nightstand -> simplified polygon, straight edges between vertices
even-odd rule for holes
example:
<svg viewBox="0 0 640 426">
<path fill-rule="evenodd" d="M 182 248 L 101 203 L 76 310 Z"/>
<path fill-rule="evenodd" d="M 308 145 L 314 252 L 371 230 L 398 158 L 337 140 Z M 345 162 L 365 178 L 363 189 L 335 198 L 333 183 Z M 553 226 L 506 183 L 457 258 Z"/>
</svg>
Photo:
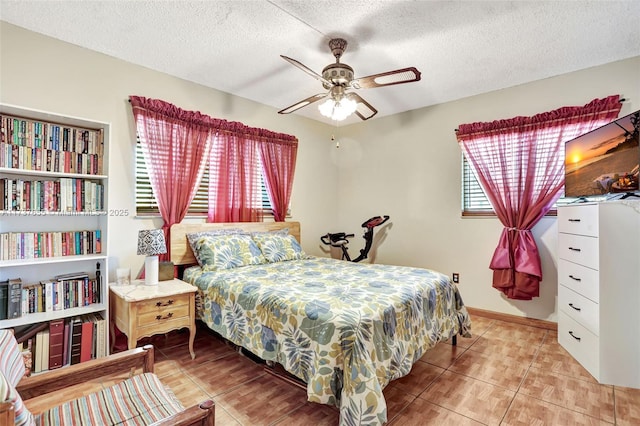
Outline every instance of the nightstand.
<svg viewBox="0 0 640 426">
<path fill-rule="evenodd" d="M 184 328 L 189 328 L 189 349 L 192 359 L 196 358 L 193 346 L 196 331 L 195 324 L 195 299 L 196 287 L 178 279 L 160 281 L 158 285 L 148 286 L 141 280 L 133 280 L 131 285 L 122 286 L 122 285 L 109 284 L 110 295 L 111 325 L 110 323 L 112 348 L 115 341 L 114 326 L 127 336 L 129 349 L 135 348 L 138 340 L 142 338 Z"/>
</svg>

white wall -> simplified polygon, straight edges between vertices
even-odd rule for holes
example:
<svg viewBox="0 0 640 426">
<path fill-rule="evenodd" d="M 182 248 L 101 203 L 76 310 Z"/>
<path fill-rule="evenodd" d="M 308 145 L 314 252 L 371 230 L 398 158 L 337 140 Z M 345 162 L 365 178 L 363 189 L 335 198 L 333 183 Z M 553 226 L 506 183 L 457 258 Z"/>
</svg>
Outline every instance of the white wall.
<svg viewBox="0 0 640 426">
<path fill-rule="evenodd" d="M 294 115 L 280 116 L 274 109 L 43 36 L 0 21 L 0 102 L 107 122 L 111 122 L 110 182 L 109 209 L 125 209 L 134 214 L 134 155 L 135 133 L 127 96 L 134 95 L 163 99 L 187 110 L 196 110 L 212 116 L 297 136 L 300 142 L 292 200 L 293 219 L 302 222 L 302 245 L 308 253 L 320 255 L 324 253 L 319 237 L 327 232 L 348 231 L 361 235 L 360 223 L 372 216 L 389 214 L 392 219 L 384 241 L 373 254 L 378 262 L 426 267 L 461 274 L 460 288 L 466 304 L 478 308 L 555 321 L 557 287 L 555 254 L 556 238 L 555 218 L 545 218 L 534 230 L 542 257 L 544 278 L 540 297 L 529 302 L 515 302 L 505 299 L 491 287 L 491 273 L 488 264 L 502 227 L 496 219 L 460 218 L 460 153 L 453 131 L 459 124 L 534 114 L 567 105 L 582 105 L 595 98 L 619 93 L 628 99 L 621 114 L 640 109 L 640 57 L 436 106 L 340 128 L 337 133 L 342 147 L 338 149 L 329 141 L 336 128 Z M 135 254 L 137 230 L 161 226 L 160 219 L 110 217 L 110 276 L 113 280 L 115 267 L 129 266 L 135 271 L 141 267 L 143 259 Z M 364 242 L 358 236 L 351 245 L 351 253 L 356 255 Z M 423 84 L 429 84 L 428 70 L 423 70 Z"/>
<path fill-rule="evenodd" d="M 541 319 L 556 321 L 557 272 L 556 267 L 556 218 L 545 218 L 532 230 L 538 243 L 543 266 L 543 278 L 540 297 L 530 301 L 513 301 L 502 297 L 501 293 L 491 287 L 492 273 L 488 266 L 503 226 L 496 218 L 461 218 L 461 154 L 454 133 L 459 124 L 531 115 L 570 105 L 584 105 L 593 99 L 619 93 L 627 99 L 620 114 L 625 115 L 640 108 L 640 57 L 634 58 L 494 92 L 347 127 L 341 130 L 341 146 L 332 154 L 339 169 L 339 221 L 335 228 L 360 233 L 360 223 L 369 216 L 390 214 L 392 223 L 385 240 L 378 248 L 376 262 L 409 265 L 432 268 L 450 274 L 460 272 L 460 288 L 465 303 L 472 307 Z M 423 70 L 423 84 L 429 84 L 428 70 Z M 362 239 L 354 244 L 354 249 L 362 246 Z"/>
</svg>

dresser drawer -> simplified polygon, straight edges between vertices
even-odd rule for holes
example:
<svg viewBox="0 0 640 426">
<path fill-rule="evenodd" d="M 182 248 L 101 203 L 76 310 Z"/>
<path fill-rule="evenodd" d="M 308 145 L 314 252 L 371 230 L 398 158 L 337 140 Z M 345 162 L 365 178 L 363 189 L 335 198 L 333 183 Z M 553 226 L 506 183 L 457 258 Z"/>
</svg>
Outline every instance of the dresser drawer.
<svg viewBox="0 0 640 426">
<path fill-rule="evenodd" d="M 558 283 L 565 286 L 595 302 L 599 302 L 599 272 L 593 269 L 562 259 L 558 260 Z"/>
<path fill-rule="evenodd" d="M 139 315 L 151 312 L 155 313 L 164 308 L 169 308 L 182 305 L 189 305 L 190 293 L 181 294 L 146 300 L 140 301 L 136 303 L 137 311 Z"/>
<path fill-rule="evenodd" d="M 559 243 L 558 252 L 559 259 L 563 259 L 597 270 L 599 269 L 599 242 L 598 238 L 564 233 L 560 233 L 558 239 Z"/>
<path fill-rule="evenodd" d="M 137 326 L 142 327 L 150 325 L 157 325 L 166 322 L 173 321 L 184 318 L 189 319 L 190 313 L 190 305 L 182 305 L 167 307 L 159 309 L 154 312 L 138 313 L 136 316 Z"/>
<path fill-rule="evenodd" d="M 559 309 L 575 320 L 597 336 L 599 335 L 599 308 L 598 304 L 562 285 L 558 286 L 558 303 Z"/>
<path fill-rule="evenodd" d="M 581 364 L 598 380 L 599 375 L 599 338 L 593 334 L 562 311 L 558 312 L 558 342 Z"/>
<path fill-rule="evenodd" d="M 580 235 L 584 235 L 598 237 L 598 226 L 599 210 L 597 204 L 589 205 L 563 206 L 558 209 L 557 217 L 558 223 L 558 231 L 564 233 L 568 233 Z"/>
</svg>

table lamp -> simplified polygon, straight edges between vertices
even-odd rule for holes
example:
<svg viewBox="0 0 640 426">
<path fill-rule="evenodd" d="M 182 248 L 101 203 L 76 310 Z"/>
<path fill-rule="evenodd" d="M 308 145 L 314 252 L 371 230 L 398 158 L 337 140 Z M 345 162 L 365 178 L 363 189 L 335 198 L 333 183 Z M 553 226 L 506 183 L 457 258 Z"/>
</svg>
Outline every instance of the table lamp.
<svg viewBox="0 0 640 426">
<path fill-rule="evenodd" d="M 137 255 L 146 255 L 145 262 L 145 285 L 157 285 L 158 283 L 159 260 L 158 255 L 163 254 L 167 252 L 163 229 L 153 229 L 151 230 L 143 230 L 139 231 L 138 240 Z"/>
</svg>

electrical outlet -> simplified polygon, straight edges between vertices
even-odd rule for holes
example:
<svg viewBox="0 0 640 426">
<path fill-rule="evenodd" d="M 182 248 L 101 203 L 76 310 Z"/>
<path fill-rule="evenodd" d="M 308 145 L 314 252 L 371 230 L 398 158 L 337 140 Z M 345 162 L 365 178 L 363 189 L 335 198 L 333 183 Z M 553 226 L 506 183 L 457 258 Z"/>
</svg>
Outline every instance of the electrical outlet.
<svg viewBox="0 0 640 426">
<path fill-rule="evenodd" d="M 459 283 L 459 273 L 453 273 L 452 276 L 452 281 L 455 283 Z"/>
</svg>

